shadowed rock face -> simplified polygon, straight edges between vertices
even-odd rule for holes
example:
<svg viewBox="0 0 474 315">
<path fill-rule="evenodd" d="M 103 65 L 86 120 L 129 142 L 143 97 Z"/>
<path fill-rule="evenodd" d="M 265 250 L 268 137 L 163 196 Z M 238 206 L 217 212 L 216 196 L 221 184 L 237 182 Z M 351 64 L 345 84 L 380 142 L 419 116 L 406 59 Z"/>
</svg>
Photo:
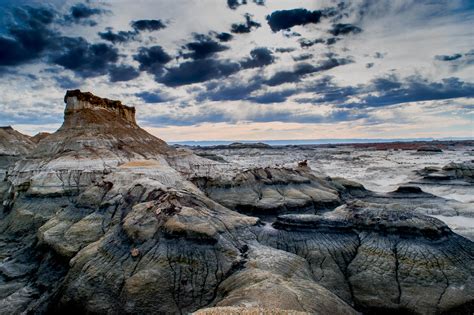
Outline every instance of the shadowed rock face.
<svg viewBox="0 0 474 315">
<path fill-rule="evenodd" d="M 162 141 L 150 135 L 135 124 L 131 109 L 117 102 L 74 91 L 65 96 L 74 105 L 66 110 L 65 122 L 59 130 L 38 142 L 38 148 L 11 166 L 0 188 L 0 314 L 35 313 L 147 314 L 152 313 L 189 313 L 205 308 L 202 313 L 238 310 L 242 307 L 270 312 L 324 314 L 356 314 L 358 310 L 367 313 L 430 314 L 457 311 L 461 314 L 471 314 L 474 293 L 474 247 L 472 242 L 455 234 L 440 221 L 424 216 L 418 208 L 433 198 L 418 189 L 403 187 L 392 193 L 377 194 L 367 190 L 360 184 L 340 178 L 327 178 L 304 166 L 293 169 L 277 167 L 260 168 L 238 171 L 215 165 L 227 171 L 215 176 L 189 176 L 196 164 L 205 165 L 209 162 L 190 153 L 171 149 Z"/>
</svg>

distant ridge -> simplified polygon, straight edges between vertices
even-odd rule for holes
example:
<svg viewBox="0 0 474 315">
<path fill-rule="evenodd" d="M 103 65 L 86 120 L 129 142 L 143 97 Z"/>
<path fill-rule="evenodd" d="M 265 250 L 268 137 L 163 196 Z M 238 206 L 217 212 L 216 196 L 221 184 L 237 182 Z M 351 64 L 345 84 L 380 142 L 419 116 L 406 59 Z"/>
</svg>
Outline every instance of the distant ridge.
<svg viewBox="0 0 474 315">
<path fill-rule="evenodd" d="M 444 141 L 455 141 L 474 140 L 474 137 L 448 137 L 446 138 L 406 138 L 384 139 L 371 138 L 361 139 L 354 138 L 350 139 L 317 139 L 295 140 L 237 140 L 193 141 L 167 141 L 171 145 L 201 146 L 230 145 L 234 143 L 252 144 L 261 143 L 273 146 L 300 145 L 310 145 L 333 144 L 346 144 L 369 143 L 382 143 L 405 142 L 421 142 Z"/>
</svg>

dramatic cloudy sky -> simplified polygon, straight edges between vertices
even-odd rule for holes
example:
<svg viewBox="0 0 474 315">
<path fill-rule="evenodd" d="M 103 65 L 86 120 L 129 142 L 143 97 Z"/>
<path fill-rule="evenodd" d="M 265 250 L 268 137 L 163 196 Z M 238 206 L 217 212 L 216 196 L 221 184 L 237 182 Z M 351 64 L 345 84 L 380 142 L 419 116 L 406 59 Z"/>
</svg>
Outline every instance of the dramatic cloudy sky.
<svg viewBox="0 0 474 315">
<path fill-rule="evenodd" d="M 149 131 L 166 140 L 307 139 L 329 138 L 474 137 L 474 0 L 356 0 L 352 1 L 312 0 L 148 0 L 80 1 L 54 0 L 46 1 L 0 0 L 0 125 L 11 125 L 24 132 L 53 131 L 60 126 L 64 109 L 63 96 L 66 89 L 79 89 L 136 106 L 138 122 Z"/>
</svg>

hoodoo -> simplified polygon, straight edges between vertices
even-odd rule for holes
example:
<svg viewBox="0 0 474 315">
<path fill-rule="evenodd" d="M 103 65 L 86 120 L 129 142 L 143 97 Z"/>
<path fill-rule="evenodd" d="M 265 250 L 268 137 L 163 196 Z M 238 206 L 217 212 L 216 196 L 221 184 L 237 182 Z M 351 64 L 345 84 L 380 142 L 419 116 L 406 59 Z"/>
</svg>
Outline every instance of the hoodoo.
<svg viewBox="0 0 474 315">
<path fill-rule="evenodd" d="M 64 98 L 66 104 L 63 123 L 59 130 L 45 138 L 34 153 L 35 156 L 53 156 L 68 154 L 77 157 L 97 158 L 112 157 L 122 162 L 134 159 L 148 159 L 172 150 L 164 141 L 148 133 L 137 125 L 135 117 L 135 108 L 124 105 L 119 101 L 96 96 L 89 92 L 82 92 L 78 90 L 68 90 Z"/>
</svg>

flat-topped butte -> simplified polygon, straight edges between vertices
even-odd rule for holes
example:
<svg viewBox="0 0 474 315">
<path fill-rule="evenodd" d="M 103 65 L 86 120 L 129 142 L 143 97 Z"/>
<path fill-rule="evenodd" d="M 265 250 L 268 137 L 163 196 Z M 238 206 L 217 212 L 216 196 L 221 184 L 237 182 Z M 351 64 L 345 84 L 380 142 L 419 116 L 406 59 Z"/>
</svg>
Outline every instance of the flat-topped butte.
<svg viewBox="0 0 474 315">
<path fill-rule="evenodd" d="M 77 89 L 75 90 L 68 90 L 64 98 L 64 102 L 67 104 L 65 110 L 65 114 L 66 116 L 80 110 L 90 108 L 88 109 L 102 108 L 113 112 L 121 118 L 132 124 L 136 125 L 135 114 L 136 111 L 134 107 L 123 105 L 121 101 L 98 97 L 89 92 L 82 92 Z"/>
</svg>

